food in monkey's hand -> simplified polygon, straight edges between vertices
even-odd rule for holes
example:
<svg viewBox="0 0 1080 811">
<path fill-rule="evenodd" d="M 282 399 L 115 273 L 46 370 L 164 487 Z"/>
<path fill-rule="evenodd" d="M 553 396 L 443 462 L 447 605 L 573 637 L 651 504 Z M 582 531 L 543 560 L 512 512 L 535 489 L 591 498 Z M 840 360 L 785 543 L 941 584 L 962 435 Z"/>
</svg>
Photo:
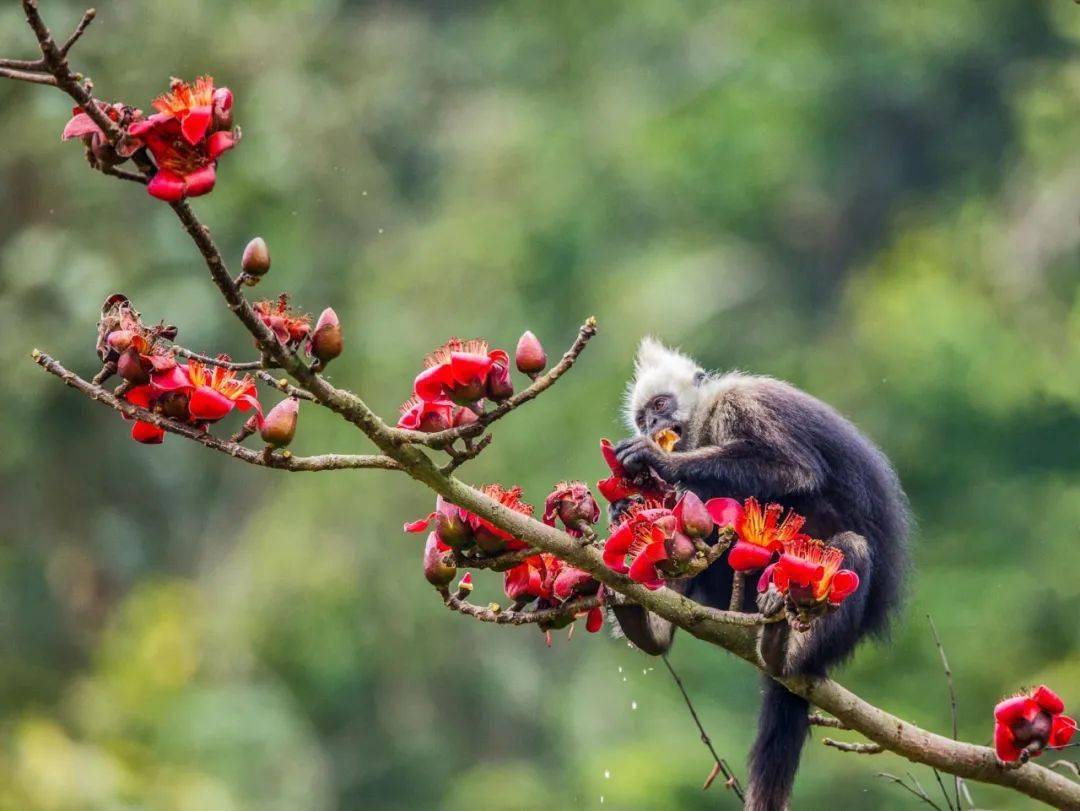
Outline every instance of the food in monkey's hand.
<svg viewBox="0 0 1080 811">
<path fill-rule="evenodd" d="M 802 632 L 808 631 L 816 619 L 837 608 L 843 600 L 859 587 L 859 577 L 854 571 L 840 568 L 845 557 L 840 549 L 812 539 L 797 539 L 784 544 L 780 559 L 764 569 L 757 586 L 759 593 L 765 592 L 772 586 L 785 597 L 788 621 L 794 630 Z"/>
<path fill-rule="evenodd" d="M 654 434 L 653 439 L 660 447 L 664 451 L 670 453 L 678 442 L 680 438 L 679 434 L 673 430 L 669 429 L 664 429 Z"/>
</svg>

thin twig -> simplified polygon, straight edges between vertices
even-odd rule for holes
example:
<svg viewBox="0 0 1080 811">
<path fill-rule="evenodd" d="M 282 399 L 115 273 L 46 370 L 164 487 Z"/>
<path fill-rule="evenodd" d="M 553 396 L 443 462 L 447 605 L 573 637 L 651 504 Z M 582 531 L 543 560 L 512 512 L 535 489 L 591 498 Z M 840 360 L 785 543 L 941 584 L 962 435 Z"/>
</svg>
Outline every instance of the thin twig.
<svg viewBox="0 0 1080 811">
<path fill-rule="evenodd" d="M 900 778 L 888 773 L 883 772 L 879 772 L 877 776 L 890 780 L 903 788 L 938 811 L 943 811 L 925 792 L 909 786 Z"/>
<path fill-rule="evenodd" d="M 883 747 L 879 744 L 873 743 L 852 743 L 839 741 L 829 737 L 822 738 L 823 745 L 845 752 L 873 755 L 885 751 Z"/>
<path fill-rule="evenodd" d="M 71 48 L 83 34 L 95 18 L 96 13 L 95 9 L 91 8 L 86 11 L 74 31 L 60 48 L 60 54 L 66 56 Z"/>
<path fill-rule="evenodd" d="M 946 653 L 931 615 L 927 613 L 927 618 L 939 653 L 948 687 L 952 727 L 952 736 L 954 740 L 958 740 L 958 703 L 951 669 L 948 663 Z M 956 808 L 960 810 L 960 788 L 961 778 L 954 775 L 954 784 Z"/>
<path fill-rule="evenodd" d="M 57 80 L 52 74 L 26 70 L 22 70 L 0 66 L 0 77 L 31 83 L 53 86 L 57 86 Z"/>
<path fill-rule="evenodd" d="M 170 350 L 175 354 L 207 365 L 216 366 L 234 371 L 250 371 L 263 370 L 269 368 L 263 361 L 237 362 L 226 359 L 198 353 L 179 345 L 173 344 Z"/>
<path fill-rule="evenodd" d="M 71 387 L 92 399 L 102 403 L 130 418 L 140 420 L 251 464 L 276 469 L 301 472 L 347 469 L 369 469 L 400 470 L 400 464 L 389 457 L 378 455 L 327 454 L 304 457 L 294 456 L 288 451 L 268 455 L 245 447 L 237 443 L 215 437 L 203 429 L 175 421 L 161 415 L 136 406 L 118 397 L 104 388 L 90 383 L 67 369 L 48 355 L 35 350 L 32 356 L 36 363 Z"/>
<path fill-rule="evenodd" d="M 745 796 L 736 776 L 725 760 L 718 755 L 709 736 L 705 730 L 681 679 L 671 664 L 666 653 L 661 657 L 676 684 L 699 732 L 701 740 L 707 748 L 714 760 L 715 767 L 706 780 L 703 789 L 709 788 L 718 771 L 723 774 L 726 780 L 726 786 L 733 791 L 740 801 L 745 801 Z"/>
<path fill-rule="evenodd" d="M 959 806 L 954 807 L 953 803 L 948 793 L 942 780 L 940 772 L 936 768 L 932 768 L 932 772 L 941 791 L 949 811 L 959 811 Z M 957 784 L 957 802 L 959 802 L 959 787 Z"/>
<path fill-rule="evenodd" d="M 547 624 L 578 616 L 600 606 L 603 602 L 599 596 L 581 597 L 555 607 L 528 611 L 523 610 L 503 609 L 494 604 L 487 606 L 474 605 L 446 589 L 440 589 L 439 593 L 448 608 L 483 622 L 506 625 Z"/>
<path fill-rule="evenodd" d="M 851 729 L 838 719 L 825 716 L 819 713 L 812 713 L 808 715 L 808 720 L 811 726 L 815 726 L 846 730 Z"/>
<path fill-rule="evenodd" d="M 121 179 L 145 185 L 149 183 L 149 178 L 142 174 L 122 169 L 102 163 L 97 163 L 96 168 L 103 173 Z"/>
</svg>

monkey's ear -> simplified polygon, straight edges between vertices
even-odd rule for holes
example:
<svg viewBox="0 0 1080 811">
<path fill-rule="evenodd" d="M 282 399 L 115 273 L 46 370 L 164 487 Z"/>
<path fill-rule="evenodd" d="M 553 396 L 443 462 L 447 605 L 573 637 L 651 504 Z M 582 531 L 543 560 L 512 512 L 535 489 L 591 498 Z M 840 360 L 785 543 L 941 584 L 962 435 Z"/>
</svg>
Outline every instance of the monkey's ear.
<svg viewBox="0 0 1080 811">
<path fill-rule="evenodd" d="M 694 374 L 693 381 L 695 387 L 699 387 L 705 381 L 707 377 L 707 373 L 703 370 L 699 370 Z"/>
</svg>

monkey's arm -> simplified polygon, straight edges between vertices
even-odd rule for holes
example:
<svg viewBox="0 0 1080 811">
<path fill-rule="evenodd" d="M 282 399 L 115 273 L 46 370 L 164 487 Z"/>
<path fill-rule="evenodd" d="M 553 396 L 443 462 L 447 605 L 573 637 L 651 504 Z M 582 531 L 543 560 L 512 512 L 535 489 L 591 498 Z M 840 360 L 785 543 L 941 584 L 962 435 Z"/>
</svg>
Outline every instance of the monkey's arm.
<svg viewBox="0 0 1080 811">
<path fill-rule="evenodd" d="M 699 482 L 715 483 L 734 492 L 751 492 L 763 497 L 815 491 L 824 483 L 823 464 L 815 453 L 787 436 L 768 439 L 756 437 L 742 437 L 684 452 L 664 452 L 651 438 L 642 436 L 625 440 L 616 447 L 617 457 L 625 469 L 632 475 L 651 466 L 666 482 L 692 484 Z"/>
</svg>

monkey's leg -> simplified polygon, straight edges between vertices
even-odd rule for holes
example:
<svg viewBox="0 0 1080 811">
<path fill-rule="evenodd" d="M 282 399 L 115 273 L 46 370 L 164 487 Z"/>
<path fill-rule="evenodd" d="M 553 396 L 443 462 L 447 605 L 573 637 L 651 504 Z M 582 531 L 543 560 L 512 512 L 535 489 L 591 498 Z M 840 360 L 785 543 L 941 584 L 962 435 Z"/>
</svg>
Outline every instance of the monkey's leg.
<svg viewBox="0 0 1080 811">
<path fill-rule="evenodd" d="M 612 610 L 625 636 L 638 648 L 650 655 L 657 656 L 666 652 L 671 646 L 676 629 L 673 624 L 638 605 L 626 604 L 613 606 Z M 669 583 L 669 587 L 684 595 L 689 587 L 689 581 L 682 580 Z"/>
<path fill-rule="evenodd" d="M 825 668 L 849 654 L 863 634 L 863 621 L 872 574 L 867 541 L 861 536 L 850 531 L 834 535 L 828 543 L 844 552 L 844 566 L 855 570 L 860 578 L 859 588 L 838 607 L 816 618 L 807 631 L 792 631 L 789 622 L 781 621 L 764 626 L 759 637 L 759 653 L 769 672 L 775 675 L 788 675 L 800 673 L 823 673 Z M 758 596 L 759 610 L 766 616 L 775 616 L 784 605 L 784 597 L 773 587 Z"/>
</svg>

